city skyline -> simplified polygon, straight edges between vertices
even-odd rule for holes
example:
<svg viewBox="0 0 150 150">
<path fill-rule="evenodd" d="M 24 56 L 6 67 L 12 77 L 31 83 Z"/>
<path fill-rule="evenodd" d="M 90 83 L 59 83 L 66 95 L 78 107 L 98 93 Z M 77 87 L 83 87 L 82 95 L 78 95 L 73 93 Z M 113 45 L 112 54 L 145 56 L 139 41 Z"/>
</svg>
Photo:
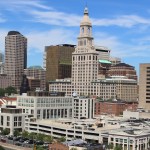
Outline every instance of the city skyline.
<svg viewBox="0 0 150 150">
<path fill-rule="evenodd" d="M 150 51 L 150 46 L 149 42 L 150 38 L 149 34 L 150 18 L 150 10 L 148 7 L 150 3 L 148 0 L 141 1 L 137 0 L 136 3 L 128 1 L 124 2 L 118 0 L 114 2 L 110 0 L 103 2 L 99 2 L 90 0 L 86 2 L 87 1 L 75 0 L 56 1 L 42 0 L 25 0 L 27 1 L 19 0 L 9 0 L 5 1 L 0 1 L 0 31 L 1 35 L 0 40 L 0 50 L 4 53 L 4 45 L 5 37 L 9 31 L 13 30 L 17 30 L 27 37 L 28 41 L 28 66 L 35 65 L 43 65 L 43 54 L 45 47 L 49 45 L 66 44 L 76 44 L 79 33 L 79 25 L 81 21 L 84 8 L 87 4 L 89 10 L 89 14 L 93 25 L 93 34 L 95 45 L 103 46 L 108 47 L 111 51 L 111 56 L 121 57 L 123 62 L 127 63 L 136 67 L 137 71 L 139 68 L 139 63 L 144 63 L 149 62 L 149 58 L 148 54 Z"/>
</svg>

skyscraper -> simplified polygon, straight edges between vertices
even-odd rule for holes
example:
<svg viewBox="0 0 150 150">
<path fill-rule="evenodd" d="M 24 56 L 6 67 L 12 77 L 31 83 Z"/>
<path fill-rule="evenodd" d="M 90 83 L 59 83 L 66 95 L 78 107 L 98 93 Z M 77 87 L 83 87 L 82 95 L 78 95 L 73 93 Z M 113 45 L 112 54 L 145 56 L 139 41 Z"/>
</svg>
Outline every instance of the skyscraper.
<svg viewBox="0 0 150 150">
<path fill-rule="evenodd" d="M 11 76 L 12 82 L 12 86 L 18 89 L 20 88 L 21 84 L 22 77 L 24 70 L 27 66 L 27 40 L 22 34 L 17 31 L 9 31 L 6 37 L 5 38 L 5 69 L 4 69 L 6 74 L 10 76 Z"/>
<path fill-rule="evenodd" d="M 64 44 L 63 45 L 49 46 L 48 45 L 45 49 L 46 55 L 46 82 L 51 81 L 58 79 L 69 78 L 71 77 L 71 73 L 72 53 L 75 50 L 74 45 Z"/>
<path fill-rule="evenodd" d="M 139 84 L 139 107 L 143 108 L 147 110 L 150 110 L 150 63 L 146 63 L 144 64 L 140 64 L 140 69 Z"/>
<path fill-rule="evenodd" d="M 81 87 L 77 87 L 81 89 L 81 91 L 89 91 L 86 89 L 92 83 L 90 82 L 97 80 L 98 68 L 98 53 L 95 49 L 93 42 L 92 31 L 92 25 L 88 15 L 88 10 L 89 9 L 85 8 L 83 18 L 80 24 L 80 33 L 78 39 L 78 44 L 76 48 L 74 53 L 72 55 L 72 82 L 75 88 L 75 92 L 76 91 L 78 91 L 75 87 L 79 86 Z"/>
</svg>

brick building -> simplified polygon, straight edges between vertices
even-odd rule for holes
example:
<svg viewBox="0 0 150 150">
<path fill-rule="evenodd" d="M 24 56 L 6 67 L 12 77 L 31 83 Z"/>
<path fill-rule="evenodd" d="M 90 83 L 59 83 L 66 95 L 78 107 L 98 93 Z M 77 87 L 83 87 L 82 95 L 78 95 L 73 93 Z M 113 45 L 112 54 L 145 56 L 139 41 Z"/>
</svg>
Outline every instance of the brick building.
<svg viewBox="0 0 150 150">
<path fill-rule="evenodd" d="M 117 101 L 102 101 L 96 100 L 95 105 L 95 115 L 110 114 L 117 116 L 121 115 L 123 112 L 123 111 L 127 109 L 132 111 L 134 110 L 135 112 L 136 108 L 137 110 L 138 104 L 137 102 L 133 102 Z"/>
<path fill-rule="evenodd" d="M 125 63 L 121 63 L 111 66 L 108 72 L 108 75 L 111 76 L 125 76 L 129 79 L 132 79 L 137 80 L 137 78 L 136 71 L 134 67 Z"/>
</svg>

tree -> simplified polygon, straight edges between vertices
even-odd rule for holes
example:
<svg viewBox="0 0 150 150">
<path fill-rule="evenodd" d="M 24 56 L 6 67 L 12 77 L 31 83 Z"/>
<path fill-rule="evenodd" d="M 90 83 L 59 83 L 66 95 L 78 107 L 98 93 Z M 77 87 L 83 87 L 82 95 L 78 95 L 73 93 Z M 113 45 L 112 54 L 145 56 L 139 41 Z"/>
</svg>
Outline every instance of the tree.
<svg viewBox="0 0 150 150">
<path fill-rule="evenodd" d="M 7 93 L 9 95 L 13 94 L 17 94 L 17 91 L 14 87 L 10 86 L 6 88 L 5 89 L 5 93 Z"/>
<path fill-rule="evenodd" d="M 45 148 L 43 148 L 43 147 L 38 145 L 37 147 L 36 145 L 36 150 L 45 150 Z"/>
<path fill-rule="evenodd" d="M 52 143 L 53 141 L 53 137 L 49 135 L 45 135 L 44 140 L 45 142 Z"/>
<path fill-rule="evenodd" d="M 113 149 L 113 143 L 108 143 L 110 144 L 106 146 L 108 149 Z"/>
<path fill-rule="evenodd" d="M 31 139 L 36 139 L 37 133 L 32 132 L 30 133 L 29 133 L 28 137 Z"/>
<path fill-rule="evenodd" d="M 122 150 L 122 149 L 121 145 L 118 145 L 114 147 L 114 150 Z"/>
<path fill-rule="evenodd" d="M 41 133 L 39 133 L 36 135 L 36 139 L 42 141 L 44 140 L 45 135 Z"/>
<path fill-rule="evenodd" d="M 13 135 L 15 136 L 19 136 L 20 134 L 21 133 L 17 130 L 14 130 Z"/>
<path fill-rule="evenodd" d="M 24 130 L 22 133 L 22 137 L 27 138 L 28 138 L 29 134 L 29 132 Z"/>
<path fill-rule="evenodd" d="M 11 131 L 7 128 L 6 128 L 2 130 L 1 133 L 3 135 L 8 135 L 10 132 Z"/>
<path fill-rule="evenodd" d="M 58 140 L 58 142 L 65 142 L 66 141 L 66 137 L 60 137 Z"/>
<path fill-rule="evenodd" d="M 0 150 L 5 150 L 1 145 L 0 146 Z"/>
<path fill-rule="evenodd" d="M 0 96 L 5 96 L 5 90 L 1 88 L 0 89 Z"/>
</svg>

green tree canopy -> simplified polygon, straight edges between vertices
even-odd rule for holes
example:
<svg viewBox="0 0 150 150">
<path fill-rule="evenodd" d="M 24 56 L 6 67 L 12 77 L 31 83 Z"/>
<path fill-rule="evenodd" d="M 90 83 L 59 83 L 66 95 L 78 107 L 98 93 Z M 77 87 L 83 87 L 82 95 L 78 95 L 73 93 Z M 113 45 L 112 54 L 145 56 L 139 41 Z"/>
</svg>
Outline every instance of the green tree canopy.
<svg viewBox="0 0 150 150">
<path fill-rule="evenodd" d="M 20 134 L 21 133 L 17 130 L 14 130 L 13 135 L 15 136 L 19 136 Z"/>
<path fill-rule="evenodd" d="M 36 135 L 36 139 L 42 141 L 44 140 L 44 137 L 47 136 L 41 133 L 39 133 Z"/>
<path fill-rule="evenodd" d="M 5 89 L 5 93 L 7 93 L 9 95 L 13 94 L 17 94 L 17 92 L 16 88 L 15 88 L 11 86 L 10 86 L 6 88 Z"/>
<path fill-rule="evenodd" d="M 114 147 L 114 150 L 122 150 L 122 149 L 121 145 L 118 145 Z"/>
<path fill-rule="evenodd" d="M 22 137 L 27 138 L 28 138 L 29 134 L 29 132 L 24 130 L 22 133 Z"/>
<path fill-rule="evenodd" d="M 0 96 L 5 96 L 5 90 L 1 88 L 0 89 Z"/>
<path fill-rule="evenodd" d="M 10 132 L 11 131 L 7 128 L 6 128 L 2 130 L 1 133 L 3 135 L 8 135 Z"/>
<path fill-rule="evenodd" d="M 37 133 L 32 132 L 28 134 L 30 135 L 28 137 L 31 139 L 36 139 Z"/>
<path fill-rule="evenodd" d="M 44 140 L 45 142 L 49 142 L 49 143 L 53 142 L 53 137 L 49 135 L 45 135 Z"/>
<path fill-rule="evenodd" d="M 0 146 L 0 150 L 5 150 L 1 145 Z"/>
<path fill-rule="evenodd" d="M 60 137 L 58 140 L 58 142 L 65 142 L 66 141 L 66 137 Z"/>
</svg>

